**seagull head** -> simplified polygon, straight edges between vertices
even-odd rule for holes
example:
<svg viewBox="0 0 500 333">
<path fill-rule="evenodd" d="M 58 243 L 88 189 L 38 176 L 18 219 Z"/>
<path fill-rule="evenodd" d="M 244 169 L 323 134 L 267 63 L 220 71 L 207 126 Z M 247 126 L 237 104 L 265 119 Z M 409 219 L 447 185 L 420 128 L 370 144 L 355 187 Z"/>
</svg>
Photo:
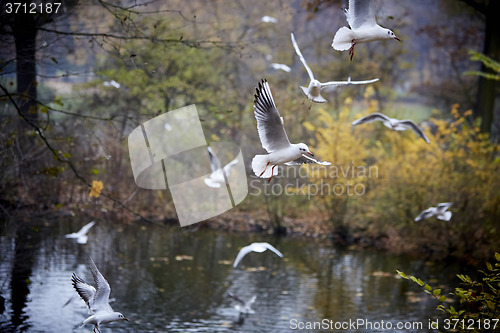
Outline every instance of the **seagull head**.
<svg viewBox="0 0 500 333">
<path fill-rule="evenodd" d="M 389 29 L 385 29 L 386 33 L 385 31 L 386 37 L 388 39 L 395 39 L 399 41 L 401 41 L 400 38 L 397 37 L 394 33 L 394 32 Z"/>
<path fill-rule="evenodd" d="M 122 314 L 118 312 L 116 312 L 117 320 L 123 320 L 128 321 L 128 319 Z"/>
<path fill-rule="evenodd" d="M 296 145 L 296 146 L 302 156 L 302 154 L 307 154 L 313 157 L 314 157 L 314 155 L 309 149 L 307 145 L 303 143 L 300 143 Z"/>
</svg>

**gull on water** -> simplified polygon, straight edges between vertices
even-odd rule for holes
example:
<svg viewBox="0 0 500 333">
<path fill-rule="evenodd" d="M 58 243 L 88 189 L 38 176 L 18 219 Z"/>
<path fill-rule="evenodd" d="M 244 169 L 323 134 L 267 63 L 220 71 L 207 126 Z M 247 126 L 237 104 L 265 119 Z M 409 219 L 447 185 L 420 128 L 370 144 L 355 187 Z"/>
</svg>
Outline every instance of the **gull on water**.
<svg viewBox="0 0 500 333">
<path fill-rule="evenodd" d="M 283 257 L 283 254 L 280 252 L 274 247 L 268 243 L 266 242 L 256 242 L 242 248 L 239 252 L 237 256 L 233 265 L 234 269 L 235 268 L 245 255 L 246 255 L 251 252 L 255 252 L 260 253 L 267 251 L 265 250 L 270 250 L 276 254 L 280 257 Z"/>
<path fill-rule="evenodd" d="M 65 238 L 77 239 L 75 240 L 80 244 L 86 244 L 88 239 L 87 233 L 88 233 L 90 229 L 94 226 L 95 222 L 93 221 L 92 221 L 81 228 L 78 232 L 69 234 L 65 234 Z"/>
<path fill-rule="evenodd" d="M 355 126 L 361 124 L 368 123 L 376 121 L 382 121 L 385 126 L 393 130 L 399 131 L 403 131 L 409 129 L 410 129 L 417 134 L 417 136 L 423 139 L 428 143 L 430 142 L 429 140 L 420 127 L 415 124 L 412 120 L 400 120 L 389 117 L 381 113 L 373 113 L 369 115 L 359 119 L 353 122 L 351 126 Z"/>
<path fill-rule="evenodd" d="M 332 163 L 326 162 L 321 162 L 314 159 L 314 155 L 305 143 L 291 144 L 288 138 L 283 125 L 283 121 L 275 105 L 268 82 L 264 78 L 259 84 L 256 90 L 254 102 L 254 114 L 257 121 L 257 128 L 262 147 L 269 153 L 266 155 L 256 155 L 252 161 L 252 168 L 255 174 L 261 178 L 269 178 L 269 182 L 275 174 L 277 176 L 278 170 L 274 168 L 279 164 L 294 165 L 298 165 L 308 163 L 316 163 L 322 165 L 329 165 Z"/>
<path fill-rule="evenodd" d="M 207 147 L 208 151 L 210 160 L 210 164 L 212 172 L 209 178 L 203 178 L 206 185 L 212 188 L 220 188 L 222 184 L 226 184 L 226 178 L 228 178 L 230 174 L 232 167 L 238 163 L 238 159 L 235 159 L 222 168 L 219 160 L 211 148 L 212 147 Z"/>
<path fill-rule="evenodd" d="M 350 60 L 352 60 L 354 53 L 354 45 L 361 43 L 365 43 L 379 40 L 392 39 L 401 40 L 390 30 L 382 27 L 376 22 L 372 4 L 370 0 L 349 0 L 349 8 L 344 10 L 350 29 L 346 27 L 341 27 L 336 33 L 333 40 L 332 47 L 336 50 L 342 51 L 349 50 Z"/>
<path fill-rule="evenodd" d="M 321 96 L 321 92 L 325 91 L 333 90 L 338 86 L 354 84 L 366 84 L 375 82 L 379 80 L 378 78 L 370 80 L 362 81 L 351 81 L 350 76 L 347 81 L 332 81 L 323 83 L 315 79 L 314 75 L 312 71 L 309 67 L 298 46 L 293 33 L 291 33 L 291 39 L 296 53 L 299 57 L 305 68 L 309 76 L 310 80 L 308 87 L 300 86 L 302 90 L 307 97 L 314 102 L 321 103 L 327 102 L 328 101 Z"/>
<path fill-rule="evenodd" d="M 255 312 L 251 307 L 255 301 L 256 300 L 256 296 L 255 295 L 251 298 L 245 302 L 240 298 L 236 295 L 230 293 L 226 294 L 231 298 L 237 302 L 238 303 L 234 306 L 236 310 L 240 312 L 240 314 L 254 314 Z"/>
<path fill-rule="evenodd" d="M 431 207 L 423 211 L 416 217 L 414 221 L 416 222 L 433 216 L 441 220 L 448 221 L 451 219 L 452 213 L 451 211 L 446 211 L 452 206 L 452 202 L 447 202 L 449 203 L 440 203 L 435 207 Z"/>
<path fill-rule="evenodd" d="M 72 282 L 75 289 L 79 295 L 85 302 L 89 309 L 90 316 L 84 320 L 81 326 L 92 324 L 94 325 L 94 333 L 96 330 L 100 333 L 99 326 L 101 324 L 107 323 L 120 320 L 128 320 L 123 314 L 114 311 L 109 304 L 110 288 L 109 284 L 100 272 L 91 257 L 89 255 L 89 268 L 92 274 L 96 287 L 93 286 L 87 283 L 73 272 Z"/>
</svg>

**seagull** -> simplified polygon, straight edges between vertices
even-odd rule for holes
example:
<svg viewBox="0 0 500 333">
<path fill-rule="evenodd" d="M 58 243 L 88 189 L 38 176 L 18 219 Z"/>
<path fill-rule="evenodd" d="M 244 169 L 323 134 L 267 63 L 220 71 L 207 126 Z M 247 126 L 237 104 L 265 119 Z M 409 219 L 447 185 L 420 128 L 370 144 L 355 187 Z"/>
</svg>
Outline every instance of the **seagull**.
<svg viewBox="0 0 500 333">
<path fill-rule="evenodd" d="M 382 27 L 376 23 L 371 0 L 349 0 L 349 8 L 344 10 L 350 29 L 344 26 L 339 29 L 336 33 L 333 40 L 332 46 L 335 50 L 344 51 L 349 49 L 350 60 L 352 60 L 354 53 L 354 46 L 359 43 L 365 43 L 378 40 L 391 39 L 395 39 L 401 41 L 391 30 Z"/>
<path fill-rule="evenodd" d="M 399 131 L 410 129 L 417 134 L 417 136 L 423 139 L 428 143 L 430 143 L 429 139 L 426 136 L 420 127 L 419 127 L 411 120 L 400 120 L 389 117 L 381 113 L 373 113 L 369 115 L 359 119 L 353 122 L 351 126 L 355 126 L 360 124 L 373 122 L 376 121 L 382 121 L 385 126 L 394 130 Z"/>
<path fill-rule="evenodd" d="M 210 160 L 210 164 L 212 171 L 212 173 L 209 178 L 203 178 L 206 185 L 212 188 L 220 188 L 222 184 L 226 184 L 225 178 L 229 177 L 232 167 L 238 163 L 238 159 L 235 159 L 229 163 L 222 169 L 219 160 L 215 154 L 209 146 L 208 151 Z"/>
<path fill-rule="evenodd" d="M 118 89 L 119 89 L 121 85 L 117 82 L 113 80 L 109 81 L 105 81 L 103 82 L 104 86 L 108 86 L 106 87 L 112 86 Z"/>
<path fill-rule="evenodd" d="M 288 66 L 284 64 L 276 63 L 271 63 L 270 67 L 276 70 L 282 70 L 286 72 L 290 72 L 291 70 L 292 69 Z"/>
<path fill-rule="evenodd" d="M 267 80 L 263 79 L 257 87 L 254 102 L 254 114 L 257 121 L 257 128 L 262 147 L 270 154 L 264 155 L 256 155 L 252 161 L 252 168 L 256 176 L 263 178 L 269 178 L 269 182 L 278 172 L 275 168 L 278 164 L 297 165 L 308 163 L 316 163 L 322 165 L 330 165 L 330 162 L 321 162 L 314 159 L 314 155 L 305 143 L 292 144 L 290 143 L 284 128 L 282 119 L 277 109 Z"/>
<path fill-rule="evenodd" d="M 332 81 L 323 83 L 315 79 L 314 75 L 312 71 L 309 67 L 298 46 L 293 33 L 291 33 L 291 39 L 296 53 L 299 57 L 305 68 L 309 76 L 310 80 L 309 86 L 307 87 L 302 86 L 300 87 L 304 93 L 310 100 L 314 102 L 321 103 L 327 102 L 328 101 L 321 96 L 321 92 L 335 89 L 338 86 L 353 84 L 366 84 L 375 82 L 379 80 L 378 78 L 370 80 L 362 81 L 351 81 L 350 76 L 347 81 Z"/>
<path fill-rule="evenodd" d="M 279 21 L 276 18 L 269 16 L 266 15 L 261 18 L 261 22 L 268 23 L 276 23 Z"/>
<path fill-rule="evenodd" d="M 451 201 L 447 203 L 441 203 L 439 204 L 435 207 L 431 207 L 423 211 L 415 218 L 415 222 L 434 216 L 439 219 L 444 221 L 448 221 L 451 219 L 452 213 L 452 212 L 446 210 L 452 206 L 452 205 Z"/>
<path fill-rule="evenodd" d="M 87 233 L 88 233 L 90 229 L 94 226 L 95 222 L 93 221 L 92 221 L 81 228 L 78 232 L 65 235 L 65 238 L 69 238 L 76 239 L 77 243 L 82 244 L 86 244 L 88 239 Z"/>
<path fill-rule="evenodd" d="M 256 300 L 256 296 L 255 295 L 247 301 L 245 302 L 237 296 L 230 293 L 226 294 L 238 303 L 238 304 L 235 305 L 235 309 L 241 313 L 239 314 L 254 314 L 255 312 L 251 307 L 255 301 Z"/>
<path fill-rule="evenodd" d="M 256 242 L 242 248 L 239 252 L 237 256 L 233 265 L 234 269 L 236 267 L 243 257 L 247 254 L 251 252 L 256 252 L 261 253 L 267 251 L 265 250 L 270 250 L 272 251 L 280 257 L 283 257 L 282 253 L 278 251 L 275 247 L 266 242 Z"/>
<path fill-rule="evenodd" d="M 79 296 L 84 300 L 88 307 L 90 316 L 84 320 L 81 326 L 88 324 L 93 324 L 94 328 L 93 332 L 95 333 L 96 330 L 100 333 L 99 326 L 101 324 L 107 323 L 120 320 L 128 320 L 123 314 L 114 311 L 109 304 L 110 287 L 107 281 L 100 272 L 91 257 L 89 255 L 89 267 L 93 276 L 97 288 L 87 283 L 73 272 L 72 283 Z"/>
</svg>

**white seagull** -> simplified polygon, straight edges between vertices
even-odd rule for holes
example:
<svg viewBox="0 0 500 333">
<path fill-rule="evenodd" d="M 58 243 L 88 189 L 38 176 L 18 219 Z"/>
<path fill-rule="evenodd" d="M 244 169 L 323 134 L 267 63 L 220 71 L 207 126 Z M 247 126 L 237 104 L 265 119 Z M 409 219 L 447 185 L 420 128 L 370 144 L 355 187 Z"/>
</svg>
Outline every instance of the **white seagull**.
<svg viewBox="0 0 500 333">
<path fill-rule="evenodd" d="M 391 39 L 401 40 L 390 30 L 382 27 L 376 23 L 375 16 L 371 2 L 371 0 L 349 0 L 349 8 L 344 10 L 350 29 L 346 27 L 341 27 L 336 33 L 333 40 L 332 46 L 335 50 L 344 51 L 349 49 L 350 60 L 352 60 L 354 53 L 354 45 L 361 43 L 365 43 L 378 40 Z"/>
<path fill-rule="evenodd" d="M 120 320 L 124 320 L 129 321 L 122 314 L 113 310 L 109 304 L 110 287 L 107 281 L 100 272 L 91 257 L 89 257 L 89 267 L 93 276 L 97 288 L 87 283 L 73 272 L 72 279 L 73 285 L 78 294 L 85 302 L 89 308 L 90 316 L 84 320 L 81 326 L 88 324 L 94 324 L 94 333 L 96 330 L 100 333 L 99 326 L 101 324 L 107 323 Z"/>
<path fill-rule="evenodd" d="M 369 115 L 359 119 L 353 122 L 351 126 L 355 126 L 360 124 L 373 122 L 376 121 L 382 121 L 385 126 L 393 130 L 399 131 L 403 131 L 409 129 L 410 129 L 417 134 L 417 136 L 423 139 L 428 143 L 430 143 L 429 139 L 426 136 L 420 127 L 419 127 L 411 120 L 400 120 L 389 117 L 381 113 L 373 113 Z"/>
<path fill-rule="evenodd" d="M 75 240 L 80 244 L 86 244 L 88 239 L 87 233 L 88 233 L 90 229 L 94 226 L 95 222 L 93 221 L 92 221 L 81 228 L 78 232 L 69 234 L 65 234 L 65 238 L 77 239 Z"/>
<path fill-rule="evenodd" d="M 251 252 L 256 252 L 261 253 L 267 251 L 265 250 L 270 250 L 272 251 L 280 257 L 283 257 L 283 254 L 280 252 L 274 247 L 268 243 L 266 242 L 256 242 L 242 248 L 239 252 L 237 256 L 233 265 L 234 269 L 235 268 L 244 256 Z"/>
<path fill-rule="evenodd" d="M 113 80 L 109 81 L 105 81 L 103 82 L 104 86 L 108 86 L 106 87 L 112 86 L 118 89 L 119 89 L 121 85 L 117 82 Z"/>
<path fill-rule="evenodd" d="M 327 91 L 335 89 L 338 86 L 353 84 L 367 84 L 375 82 L 379 80 L 378 78 L 370 80 L 362 81 L 351 81 L 350 76 L 347 81 L 332 81 L 323 83 L 315 79 L 314 75 L 312 71 L 309 67 L 298 46 L 293 33 L 291 33 L 291 39 L 296 53 L 299 57 L 305 68 L 309 76 L 310 80 L 308 87 L 300 86 L 302 90 L 307 97 L 314 102 L 321 103 L 327 102 L 328 101 L 321 96 L 322 91 Z"/>
<path fill-rule="evenodd" d="M 261 22 L 268 23 L 276 23 L 279 21 L 276 18 L 269 16 L 266 15 L 261 18 Z"/>
<path fill-rule="evenodd" d="M 286 72 L 290 72 L 291 70 L 292 69 L 288 66 L 284 64 L 276 63 L 271 63 L 270 67 L 276 70 L 282 70 Z"/>
<path fill-rule="evenodd" d="M 322 165 L 329 165 L 332 163 L 326 162 L 321 162 L 314 159 L 314 155 L 305 143 L 292 144 L 290 143 L 283 125 L 283 121 L 277 109 L 270 90 L 268 82 L 264 78 L 256 89 L 254 104 L 254 114 L 257 121 L 257 128 L 262 147 L 270 154 L 264 155 L 256 155 L 252 161 L 252 169 L 257 177 L 273 179 L 271 178 L 279 172 L 275 168 L 278 164 L 295 165 L 310 163 L 316 163 Z"/>
<path fill-rule="evenodd" d="M 206 185 L 212 188 L 220 188 L 221 184 L 225 184 L 226 182 L 225 178 L 229 177 L 232 167 L 238 163 L 238 159 L 235 159 L 227 164 L 223 169 L 221 168 L 220 161 L 210 147 L 207 147 L 208 151 L 210 160 L 210 164 L 212 172 L 209 178 L 203 178 Z"/>
<path fill-rule="evenodd" d="M 251 307 L 255 301 L 256 300 L 256 296 L 255 295 L 247 301 L 245 302 L 237 296 L 230 293 L 227 295 L 238 303 L 234 306 L 236 310 L 240 312 L 240 314 L 254 314 L 255 312 Z"/>
<path fill-rule="evenodd" d="M 446 210 L 452 206 L 452 205 L 451 201 L 447 203 L 441 203 L 439 204 L 435 207 L 431 207 L 423 211 L 415 218 L 415 222 L 434 216 L 439 219 L 442 220 L 447 221 L 451 220 L 452 212 Z"/>
</svg>

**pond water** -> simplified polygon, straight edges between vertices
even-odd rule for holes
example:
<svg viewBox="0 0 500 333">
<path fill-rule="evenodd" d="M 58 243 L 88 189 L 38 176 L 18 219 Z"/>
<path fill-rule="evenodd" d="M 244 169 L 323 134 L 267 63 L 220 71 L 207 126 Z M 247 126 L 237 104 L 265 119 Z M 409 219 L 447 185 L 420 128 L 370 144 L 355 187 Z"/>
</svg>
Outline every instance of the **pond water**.
<svg viewBox="0 0 500 333">
<path fill-rule="evenodd" d="M 116 222 L 98 221 L 89 234 L 88 244 L 81 245 L 63 235 L 77 230 L 87 222 L 77 221 L 71 217 L 33 227 L 27 226 L 11 233 L 4 230 L 0 239 L 0 292 L 5 301 L 5 307 L 0 315 L 0 332 L 91 332 L 92 324 L 80 329 L 79 325 L 88 315 L 83 300 L 76 298 L 70 277 L 74 272 L 93 285 L 91 274 L 86 265 L 86 257 L 89 253 L 111 286 L 112 307 L 130 320 L 101 325 L 101 332 L 285 332 L 301 329 L 311 332 L 432 332 L 428 328 L 429 321 L 439 315 L 435 309 L 437 302 L 404 279 L 397 279 L 395 270 L 399 269 L 436 284 L 445 284 L 453 279 L 453 269 L 443 269 L 420 261 L 373 251 L 348 249 L 334 246 L 331 241 L 290 237 L 276 238 L 259 234 L 236 234 L 204 229 L 186 230 L 177 226 L 167 227 L 139 224 L 121 225 Z M 283 260 L 269 251 L 247 255 L 236 269 L 231 266 L 240 248 L 256 241 L 268 241 L 284 254 Z M 256 313 L 240 317 L 227 293 L 232 293 L 245 300 L 257 295 L 253 308 Z M 397 329 L 398 324 L 417 325 L 421 323 L 423 329 Z M 322 327 L 311 328 L 315 322 Z M 353 321 L 361 324 L 354 328 Z"/>
</svg>

